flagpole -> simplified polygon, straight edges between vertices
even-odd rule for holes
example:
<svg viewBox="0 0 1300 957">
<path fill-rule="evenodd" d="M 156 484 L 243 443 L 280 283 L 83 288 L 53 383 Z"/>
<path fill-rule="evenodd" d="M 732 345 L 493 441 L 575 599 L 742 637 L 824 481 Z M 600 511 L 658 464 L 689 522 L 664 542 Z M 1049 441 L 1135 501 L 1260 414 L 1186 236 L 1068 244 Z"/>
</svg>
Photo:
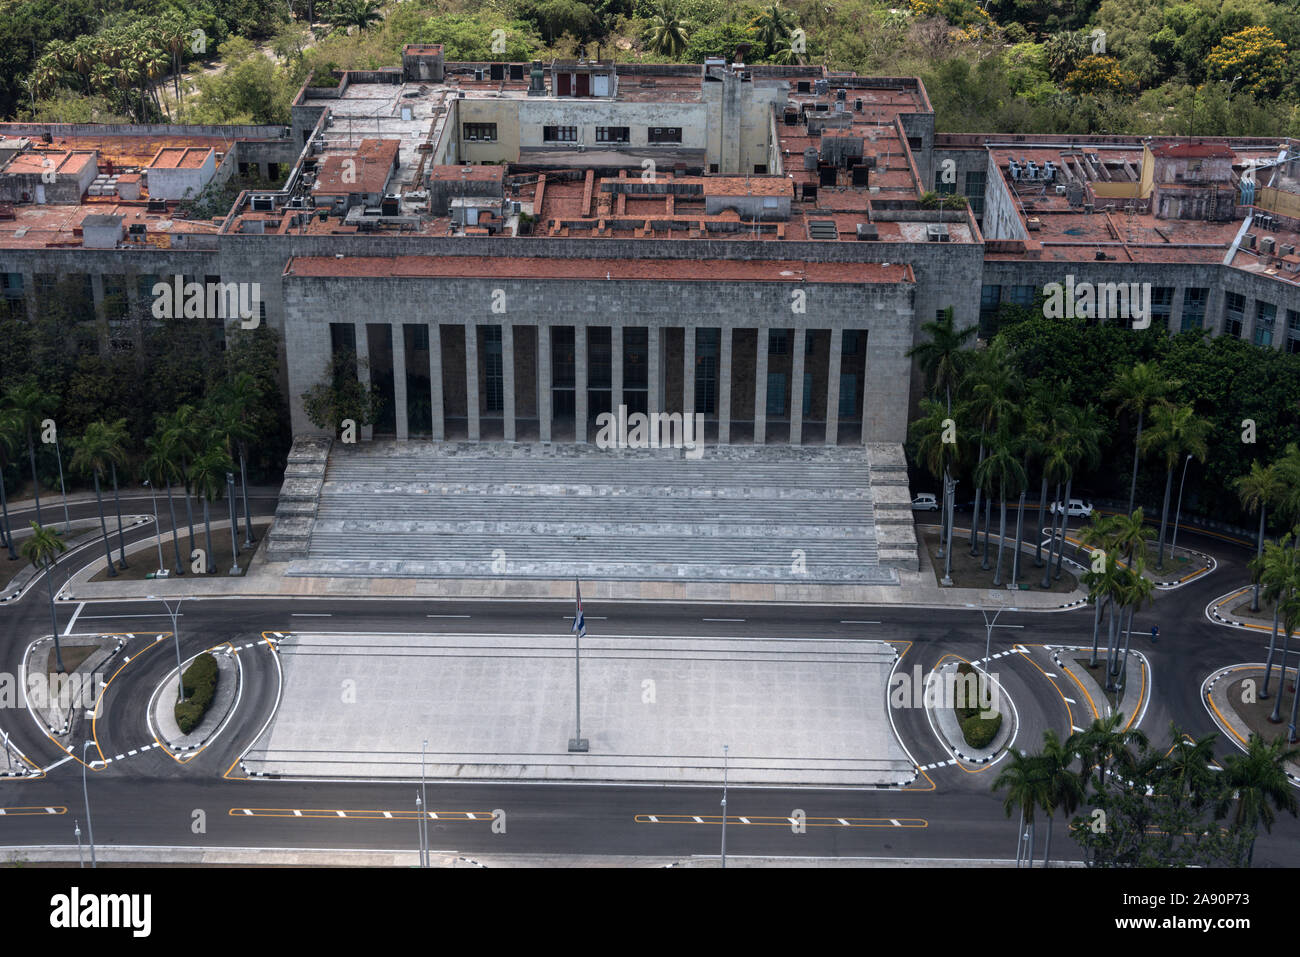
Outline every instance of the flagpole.
<svg viewBox="0 0 1300 957">
<path fill-rule="evenodd" d="M 581 737 L 580 682 L 580 640 L 585 632 L 585 621 L 582 609 L 579 583 L 575 578 L 575 585 L 576 609 L 573 630 L 575 637 L 575 737 L 568 742 L 568 751 L 573 752 L 587 752 L 589 748 L 589 741 Z"/>
</svg>

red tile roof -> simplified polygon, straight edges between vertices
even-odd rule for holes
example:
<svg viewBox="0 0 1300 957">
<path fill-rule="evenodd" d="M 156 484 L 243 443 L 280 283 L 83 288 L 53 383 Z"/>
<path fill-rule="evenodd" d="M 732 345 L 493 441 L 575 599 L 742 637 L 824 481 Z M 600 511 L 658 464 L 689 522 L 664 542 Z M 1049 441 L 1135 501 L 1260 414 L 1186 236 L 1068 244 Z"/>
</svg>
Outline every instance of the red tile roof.
<svg viewBox="0 0 1300 957">
<path fill-rule="evenodd" d="M 319 194 L 330 195 L 342 195 L 381 192 L 393 171 L 398 156 L 400 140 L 367 138 L 362 140 L 355 153 L 327 155 L 321 165 L 314 191 Z"/>
</svg>

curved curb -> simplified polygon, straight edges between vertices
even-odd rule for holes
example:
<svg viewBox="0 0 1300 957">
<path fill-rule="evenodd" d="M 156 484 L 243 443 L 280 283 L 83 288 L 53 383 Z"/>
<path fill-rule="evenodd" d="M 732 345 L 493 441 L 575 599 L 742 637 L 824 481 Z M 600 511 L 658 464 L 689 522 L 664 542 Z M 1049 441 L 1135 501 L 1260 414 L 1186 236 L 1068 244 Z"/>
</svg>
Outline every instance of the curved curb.
<svg viewBox="0 0 1300 957">
<path fill-rule="evenodd" d="M 37 569 L 29 565 L 6 584 L 5 588 L 6 594 L 0 597 L 0 605 L 19 600 L 25 596 L 45 573 L 45 569 Z M 87 532 L 72 540 L 65 543 L 66 549 L 60 558 L 71 559 L 74 553 L 104 538 L 104 533 L 97 529 L 92 532 Z M 143 516 L 137 515 L 134 522 L 123 522 L 122 533 L 153 522 L 153 515 Z M 67 587 L 66 579 L 65 584 L 56 591 L 56 601 L 72 600 L 63 594 Z M 110 538 L 118 533 L 116 526 L 107 533 Z M 80 569 L 71 574 L 78 574 Z"/>
<path fill-rule="evenodd" d="M 1258 631 L 1268 634 L 1272 633 L 1272 626 L 1242 621 L 1219 614 L 1219 607 L 1247 593 L 1252 589 L 1253 585 L 1248 584 L 1211 600 L 1205 607 L 1204 612 L 1205 617 L 1214 623 L 1243 630 Z"/>
<path fill-rule="evenodd" d="M 263 725 L 252 738 L 244 749 L 223 775 L 225 779 L 230 779 L 230 773 L 237 764 L 247 780 L 258 779 L 279 779 L 281 775 L 250 770 L 245 763 L 247 755 L 266 732 L 277 715 L 283 696 L 284 675 L 279 652 L 280 643 L 292 637 L 292 633 L 280 632 L 261 632 L 262 638 L 268 642 L 273 652 L 273 659 L 276 665 L 277 679 L 277 687 L 275 701 Z"/>
<path fill-rule="evenodd" d="M 1215 724 L 1240 751 L 1247 752 L 1248 747 L 1241 742 L 1236 732 L 1228 726 L 1213 703 L 1212 694 L 1215 684 L 1230 673 L 1246 668 L 1265 669 L 1266 663 L 1261 662 L 1243 662 L 1222 667 L 1210 673 L 1201 684 L 1201 698 L 1203 706 Z M 1287 771 L 1284 766 L 1283 771 L 1294 786 L 1300 787 L 1300 776 Z M 1282 667 L 1279 682 L 1285 682 L 1287 669 Z M 1300 680 L 1298 675 L 1296 680 Z"/>
<path fill-rule="evenodd" d="M 66 722 L 61 728 L 50 725 L 34 710 L 28 695 L 28 682 L 26 662 L 35 647 L 45 642 L 53 643 L 53 638 L 48 636 L 33 640 L 24 651 L 21 670 L 24 706 L 38 726 L 52 738 L 56 735 L 65 735 L 70 733 L 70 723 Z M 119 655 L 129 639 L 133 638 L 134 634 L 106 634 L 102 637 L 116 638 L 116 642 L 109 654 L 100 665 L 106 665 Z M 97 711 L 101 702 L 96 697 L 94 707 L 86 710 Z M 64 750 L 68 750 L 56 740 L 55 743 Z M 69 637 L 62 635 L 58 637 Z"/>
<path fill-rule="evenodd" d="M 885 708 L 889 719 L 890 727 L 895 739 L 906 755 L 913 768 L 912 778 L 908 781 L 899 783 L 895 785 L 883 785 L 877 786 L 882 788 L 897 787 L 905 787 L 915 782 L 921 774 L 920 766 L 906 745 L 898 731 L 893 718 L 893 708 L 889 699 L 894 676 L 903 656 L 898 650 L 896 646 L 893 646 L 895 656 L 885 684 Z"/>
<path fill-rule="evenodd" d="M 163 751 L 182 764 L 187 763 L 219 737 L 234 715 L 242 695 L 243 686 L 242 667 L 236 650 L 228 642 L 198 653 L 183 663 L 181 671 L 172 668 L 151 693 L 146 712 L 148 731 Z M 155 721 L 156 708 L 160 707 L 159 697 L 176 674 L 178 682 L 184 668 L 193 662 L 203 653 L 235 660 L 234 679 L 236 683 L 236 691 L 223 714 L 209 733 L 197 742 L 179 745 L 165 739 Z"/>
<path fill-rule="evenodd" d="M 979 665 L 978 671 L 998 686 L 1000 697 L 1010 704 L 1013 720 L 1011 728 L 1006 740 L 1001 746 L 994 748 L 988 755 L 978 756 L 966 755 L 958 746 L 953 744 L 936 724 L 931 713 L 934 709 L 926 704 L 927 719 L 936 738 L 944 748 L 960 761 L 974 766 L 995 764 L 1008 753 L 1012 744 L 1018 736 L 1020 725 L 1019 712 L 1012 698 L 1001 683 L 982 667 L 986 663 L 984 659 L 980 659 L 976 662 L 967 662 L 973 666 Z M 939 673 L 939 668 L 935 667 L 926 676 L 926 693 L 935 675 Z M 1010 653 L 1027 653 L 1022 645 L 1014 645 Z M 958 661 L 967 660 L 952 655 Z M 1004 732 L 1000 728 L 999 735 Z"/>
</svg>

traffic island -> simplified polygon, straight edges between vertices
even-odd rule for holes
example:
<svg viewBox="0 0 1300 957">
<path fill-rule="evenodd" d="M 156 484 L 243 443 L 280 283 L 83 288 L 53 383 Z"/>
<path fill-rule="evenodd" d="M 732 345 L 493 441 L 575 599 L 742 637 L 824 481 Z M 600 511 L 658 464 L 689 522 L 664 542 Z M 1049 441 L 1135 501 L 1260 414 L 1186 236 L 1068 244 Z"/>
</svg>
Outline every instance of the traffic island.
<svg viewBox="0 0 1300 957">
<path fill-rule="evenodd" d="M 188 733 L 181 730 L 175 713 L 178 699 L 178 672 L 173 670 L 162 685 L 155 691 L 149 707 L 150 731 L 174 757 L 183 762 L 189 760 L 216 738 L 232 713 L 240 685 L 240 667 L 236 656 L 227 645 L 204 653 L 215 661 L 216 679 L 211 700 L 200 721 Z M 191 675 L 190 669 L 201 656 L 197 656 L 184 664 L 184 674 Z"/>
<path fill-rule="evenodd" d="M 1106 675 L 1107 659 L 1105 644 L 1100 644 L 1098 651 L 1098 665 L 1094 668 L 1090 667 L 1092 646 L 1046 646 L 1055 664 L 1064 671 L 1087 703 L 1090 714 L 1076 714 L 1074 731 L 1083 731 L 1094 718 L 1104 718 L 1117 711 L 1127 715 L 1126 727 L 1136 727 L 1140 722 L 1141 710 L 1147 699 L 1147 690 L 1150 686 L 1149 663 L 1143 653 L 1130 647 L 1127 679 L 1123 688 L 1119 687 L 1120 676 L 1114 678 L 1112 691 L 1106 691 Z M 1123 656 L 1121 647 L 1119 654 L 1121 661 Z"/>
<path fill-rule="evenodd" d="M 928 674 L 924 699 L 933 729 L 943 745 L 959 760 L 972 765 L 986 765 L 994 761 L 1006 748 L 1014 736 L 1018 725 L 1018 711 L 994 674 L 971 668 L 968 662 L 953 660 L 942 665 Z M 974 735 L 987 733 L 996 722 L 997 726 L 990 741 Z"/>
<path fill-rule="evenodd" d="M 1277 665 L 1271 671 L 1267 698 L 1263 698 L 1265 663 L 1250 663 L 1230 666 L 1219 670 L 1208 677 L 1202 687 L 1202 693 L 1208 709 L 1227 739 L 1245 751 L 1252 733 L 1268 742 L 1287 738 L 1296 689 L 1296 668 L 1287 668 L 1284 676 Z M 1286 768 L 1289 777 L 1300 784 L 1300 764 L 1288 761 Z M 1275 724 L 1270 718 L 1276 709 L 1282 719 Z"/>
<path fill-rule="evenodd" d="M 49 637 L 39 639 L 28 646 L 21 674 L 22 693 L 28 709 L 43 728 L 65 748 L 80 736 L 84 724 L 92 718 L 100 695 L 108 680 L 107 670 L 111 661 L 125 645 L 127 637 L 119 635 L 81 635 L 61 637 L 59 642 L 65 672 L 60 673 L 53 639 Z"/>
<path fill-rule="evenodd" d="M 982 532 L 978 553 L 974 556 L 970 555 L 969 535 L 961 535 L 957 529 L 954 535 L 957 547 L 952 557 L 951 568 L 952 587 L 977 589 L 1002 588 L 1010 589 L 1014 543 L 1009 537 L 1003 548 L 1002 583 L 996 587 L 993 582 L 997 560 L 997 536 L 991 536 L 989 544 L 989 570 L 982 569 L 983 555 Z M 1060 578 L 1052 577 L 1049 588 L 1040 588 L 1044 568 L 1034 567 L 1034 548 L 1022 541 L 1017 590 L 1063 594 L 1073 593 L 1079 587 L 1077 577 L 1063 564 Z M 923 530 L 923 538 L 937 582 L 941 582 L 947 567 L 947 558 L 939 554 L 939 532 L 937 526 Z M 1009 529 L 1009 535 L 1014 535 L 1014 529 Z"/>
</svg>

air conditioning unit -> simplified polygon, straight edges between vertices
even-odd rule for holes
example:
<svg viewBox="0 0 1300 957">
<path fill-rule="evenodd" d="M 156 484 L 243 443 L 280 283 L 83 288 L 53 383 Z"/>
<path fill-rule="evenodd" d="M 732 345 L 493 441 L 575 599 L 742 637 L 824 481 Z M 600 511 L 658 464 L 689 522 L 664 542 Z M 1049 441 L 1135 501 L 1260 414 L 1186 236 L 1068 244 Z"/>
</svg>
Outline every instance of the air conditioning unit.
<svg viewBox="0 0 1300 957">
<path fill-rule="evenodd" d="M 1056 184 L 1054 188 L 1056 195 L 1065 195 L 1067 192 L 1067 186 L 1063 184 Z"/>
</svg>

